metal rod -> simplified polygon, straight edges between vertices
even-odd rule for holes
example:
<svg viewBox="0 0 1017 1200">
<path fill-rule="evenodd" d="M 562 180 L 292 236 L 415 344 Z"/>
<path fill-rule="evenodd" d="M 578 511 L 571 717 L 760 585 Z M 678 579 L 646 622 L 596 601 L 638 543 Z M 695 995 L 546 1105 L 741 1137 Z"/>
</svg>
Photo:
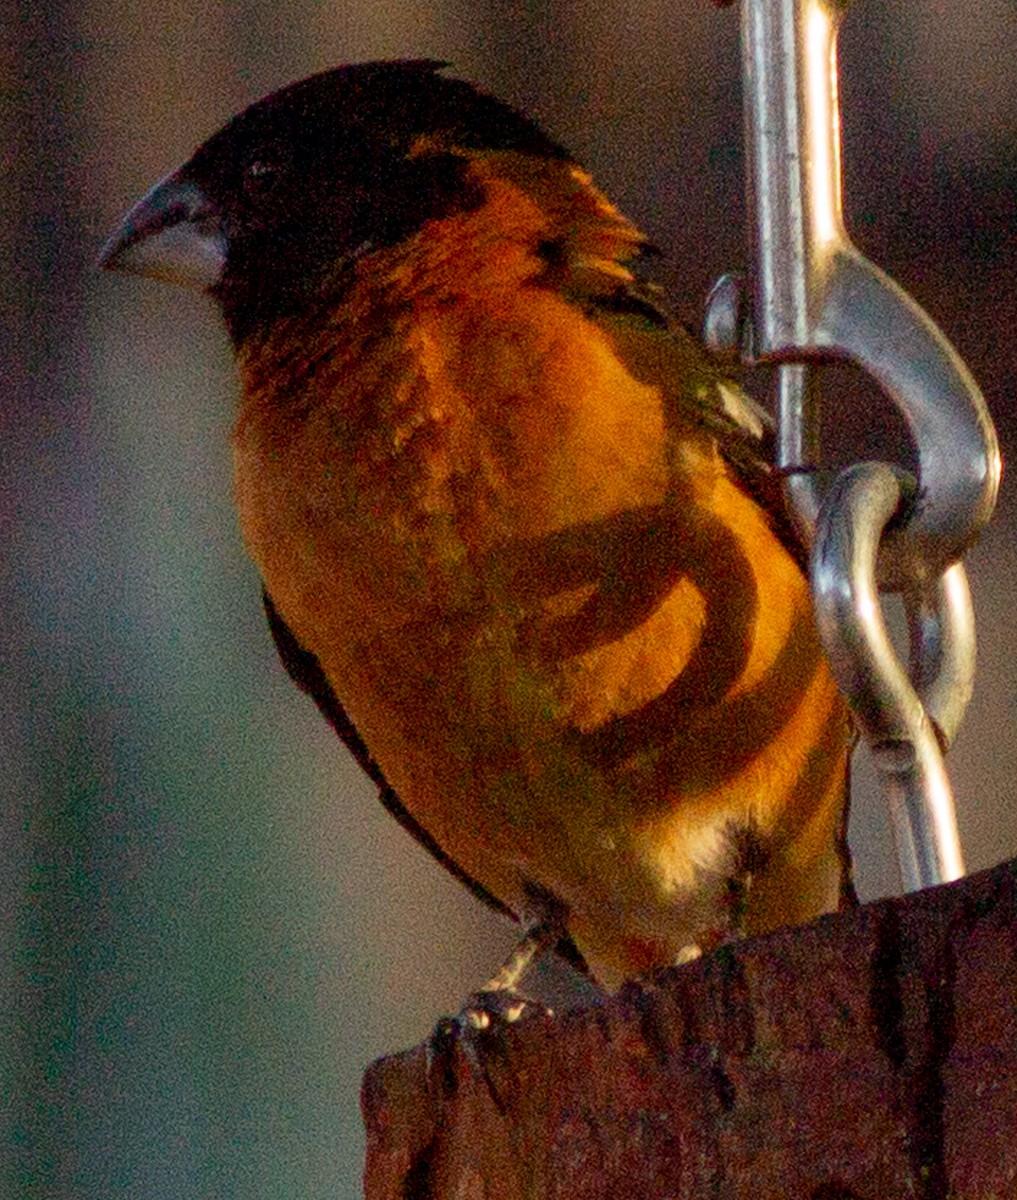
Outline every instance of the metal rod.
<svg viewBox="0 0 1017 1200">
<path fill-rule="evenodd" d="M 783 477 L 784 494 L 793 520 L 804 545 L 810 546 L 821 502 L 820 484 L 818 472 L 820 459 L 820 416 L 818 370 L 815 366 L 804 363 L 783 364 L 778 370 L 776 406 L 777 425 L 776 464 Z"/>
</svg>

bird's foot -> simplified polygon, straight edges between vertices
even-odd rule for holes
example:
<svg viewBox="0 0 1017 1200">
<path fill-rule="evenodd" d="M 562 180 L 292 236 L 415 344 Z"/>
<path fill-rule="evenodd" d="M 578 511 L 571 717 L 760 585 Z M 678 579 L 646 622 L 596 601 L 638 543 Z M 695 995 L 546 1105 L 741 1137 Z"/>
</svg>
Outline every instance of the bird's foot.
<svg viewBox="0 0 1017 1200">
<path fill-rule="evenodd" d="M 469 994 L 457 1016 L 441 1018 L 427 1043 L 427 1073 L 429 1081 L 435 1081 L 446 1091 L 454 1090 L 456 1080 L 456 1048 L 460 1047 L 471 1068 L 483 1078 L 498 1109 L 505 1112 L 503 1099 L 492 1075 L 492 1066 L 503 1061 L 505 1056 L 504 1037 L 507 1031 L 525 1017 L 536 1016 L 553 1017 L 553 1010 L 523 993 L 518 986 L 531 964 L 563 937 L 563 927 L 561 914 L 551 910 L 533 922 L 496 974 L 480 990 Z"/>
<path fill-rule="evenodd" d="M 458 1047 L 468 1064 L 470 1072 L 483 1080 L 498 1111 L 506 1111 L 504 1059 L 506 1051 L 504 1035 L 522 1020 L 540 1016 L 550 1020 L 554 1015 L 552 1008 L 512 987 L 482 989 L 469 995 L 459 1013 L 439 1020 L 426 1044 L 428 1079 L 448 1093 L 455 1089 L 457 1078 L 456 1052 Z"/>
<path fill-rule="evenodd" d="M 541 1015 L 549 1018 L 554 1016 L 554 1010 L 514 987 L 484 988 L 468 996 L 456 1020 L 472 1031 L 483 1032 L 497 1032 L 499 1027 L 511 1025 L 528 1016 Z"/>
</svg>

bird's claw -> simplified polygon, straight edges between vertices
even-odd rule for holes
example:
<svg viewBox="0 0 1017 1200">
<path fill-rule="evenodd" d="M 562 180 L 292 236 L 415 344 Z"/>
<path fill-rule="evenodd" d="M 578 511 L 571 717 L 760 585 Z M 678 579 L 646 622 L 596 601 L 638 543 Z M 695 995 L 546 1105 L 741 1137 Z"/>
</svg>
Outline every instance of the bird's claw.
<svg viewBox="0 0 1017 1200">
<path fill-rule="evenodd" d="M 444 1091 L 453 1091 L 457 1080 L 454 1062 L 456 1047 L 460 1049 L 470 1067 L 470 1072 L 483 1079 L 497 1108 L 501 1111 L 505 1106 L 500 1089 L 496 1086 L 490 1067 L 503 1056 L 503 1037 L 506 1031 L 523 1019 L 538 1016 L 551 1018 L 555 1015 L 551 1008 L 513 988 L 500 988 L 474 992 L 467 997 L 459 1014 L 439 1019 L 426 1045 L 426 1064 L 428 1079 L 439 1084 Z"/>
<path fill-rule="evenodd" d="M 553 1009 L 513 988 L 487 989 L 472 993 L 466 999 L 457 1019 L 470 1029 L 480 1032 L 497 1032 L 499 1026 L 513 1025 L 522 1018 L 537 1015 L 554 1017 Z"/>
</svg>

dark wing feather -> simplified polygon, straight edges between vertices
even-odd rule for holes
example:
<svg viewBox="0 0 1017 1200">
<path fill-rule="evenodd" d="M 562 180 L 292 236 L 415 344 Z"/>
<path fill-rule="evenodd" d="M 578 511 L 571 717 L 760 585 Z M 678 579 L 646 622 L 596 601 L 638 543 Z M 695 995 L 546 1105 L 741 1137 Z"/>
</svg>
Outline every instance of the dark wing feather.
<svg viewBox="0 0 1017 1200">
<path fill-rule="evenodd" d="M 612 279 L 606 289 L 590 288 L 572 297 L 582 303 L 591 319 L 606 327 L 622 322 L 640 324 L 646 339 L 670 338 L 684 361 L 685 368 L 672 402 L 687 420 L 689 416 L 714 434 L 721 453 L 745 491 L 768 515 L 773 531 L 804 572 L 808 570 L 808 550 L 794 526 L 784 496 L 781 479 L 774 465 L 774 432 L 772 418 L 733 380 L 724 376 L 697 338 L 667 312 L 661 289 L 636 277 L 627 283 Z"/>
<path fill-rule="evenodd" d="M 518 916 L 480 883 L 467 873 L 447 854 L 433 837 L 409 812 L 387 780 L 330 685 L 316 657 L 302 647 L 278 612 L 267 592 L 263 592 L 264 607 L 274 642 L 283 666 L 300 688 L 310 696 L 364 771 L 378 788 L 380 800 L 389 813 L 460 883 L 467 887 L 476 897 L 501 914 L 518 921 Z M 580 973 L 588 974 L 588 969 L 582 956 L 570 938 L 564 937 L 555 947 L 557 953 Z"/>
</svg>

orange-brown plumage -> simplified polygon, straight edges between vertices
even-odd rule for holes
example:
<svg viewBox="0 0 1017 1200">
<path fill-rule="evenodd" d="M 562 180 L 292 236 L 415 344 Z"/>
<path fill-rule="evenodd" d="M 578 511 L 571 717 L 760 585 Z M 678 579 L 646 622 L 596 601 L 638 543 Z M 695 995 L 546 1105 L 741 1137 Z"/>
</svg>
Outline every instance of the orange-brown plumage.
<svg viewBox="0 0 1017 1200">
<path fill-rule="evenodd" d="M 244 535 L 277 615 L 329 688 L 398 801 L 459 871 L 520 917 L 536 916 L 549 896 L 597 976 L 609 983 L 742 929 L 762 930 L 836 907 L 842 884 L 841 836 L 849 739 L 847 717 L 820 653 L 804 577 L 776 513 L 759 505 L 768 488 L 748 404 L 720 379 L 690 338 L 655 315 L 627 265 L 643 239 L 566 156 L 522 146 L 464 146 L 455 129 L 414 129 L 403 150 L 414 169 L 436 155 L 457 180 L 456 197 L 395 238 L 324 265 L 304 299 L 236 336 L 243 396 L 235 436 L 237 498 Z"/>
</svg>

